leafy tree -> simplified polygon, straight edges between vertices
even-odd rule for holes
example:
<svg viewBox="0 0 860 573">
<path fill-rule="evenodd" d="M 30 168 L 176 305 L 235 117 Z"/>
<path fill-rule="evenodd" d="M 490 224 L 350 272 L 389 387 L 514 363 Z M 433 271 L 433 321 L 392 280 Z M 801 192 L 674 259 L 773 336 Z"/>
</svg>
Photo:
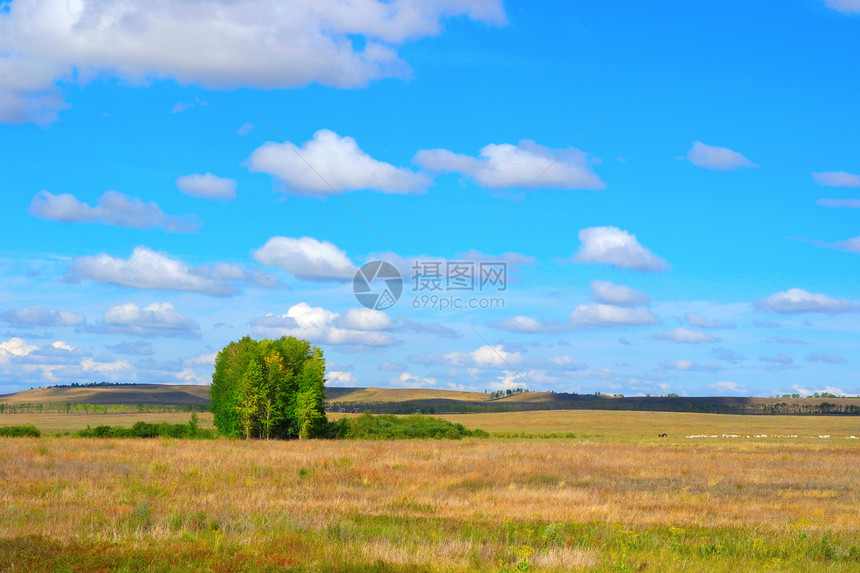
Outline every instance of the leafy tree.
<svg viewBox="0 0 860 573">
<path fill-rule="evenodd" d="M 214 422 L 219 431 L 227 436 L 249 438 L 310 438 L 320 436 L 325 430 L 327 422 L 324 407 L 324 381 L 325 363 L 322 351 L 308 342 L 291 337 L 257 341 L 245 336 L 237 342 L 232 342 L 218 353 L 210 391 Z"/>
</svg>

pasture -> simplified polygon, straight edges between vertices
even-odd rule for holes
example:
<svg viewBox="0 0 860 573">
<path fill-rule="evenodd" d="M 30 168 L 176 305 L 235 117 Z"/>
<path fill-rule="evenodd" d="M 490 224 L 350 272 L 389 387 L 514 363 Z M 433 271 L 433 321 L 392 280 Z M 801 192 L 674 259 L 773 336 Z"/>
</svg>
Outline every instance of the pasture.
<svg viewBox="0 0 860 573">
<path fill-rule="evenodd" d="M 852 417 L 740 416 L 639 412 L 578 411 L 451 415 L 444 418 L 499 434 L 488 439 L 391 441 L 216 441 L 85 439 L 49 434 L 102 423 L 102 415 L 47 422 L 46 413 L 0 416 L 0 424 L 34 424 L 45 432 L 41 439 L 3 438 L 0 447 L 0 570 L 113 571 L 572 571 L 857 571 L 860 566 L 860 446 L 858 420 Z M 185 422 L 188 415 L 176 414 L 156 421 Z M 129 412 L 119 423 L 131 424 L 143 416 Z M 690 438 L 686 435 L 715 435 L 719 438 Z"/>
</svg>

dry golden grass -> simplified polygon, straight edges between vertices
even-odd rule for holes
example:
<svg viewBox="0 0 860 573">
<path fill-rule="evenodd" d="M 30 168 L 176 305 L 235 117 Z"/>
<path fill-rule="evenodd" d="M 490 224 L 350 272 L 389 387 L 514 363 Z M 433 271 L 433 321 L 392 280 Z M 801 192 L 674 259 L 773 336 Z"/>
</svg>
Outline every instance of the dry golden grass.
<svg viewBox="0 0 860 573">
<path fill-rule="evenodd" d="M 185 423 L 189 421 L 190 414 L 181 412 L 171 413 L 140 413 L 136 412 L 106 413 L 73 413 L 20 413 L 0 415 L 0 425 L 34 425 L 44 433 L 53 434 L 67 432 L 74 432 L 84 429 L 88 426 L 93 427 L 100 425 L 119 425 L 130 426 L 139 421 L 151 423 L 167 422 L 173 424 Z M 200 428 L 212 428 L 212 414 L 208 412 L 202 412 L 198 414 Z"/>
<path fill-rule="evenodd" d="M 437 564 L 466 569 L 471 561 L 490 562 L 508 549 L 497 541 L 481 544 L 467 538 L 429 539 L 419 533 L 376 534 L 360 521 L 373 518 L 403 520 L 438 520 L 455 523 L 603 523 L 637 527 L 736 528 L 765 535 L 791 535 L 801 525 L 807 530 L 860 536 L 857 502 L 860 497 L 860 448 L 831 448 L 819 443 L 761 443 L 752 451 L 738 443 L 650 444 L 605 443 L 573 440 L 485 440 L 378 442 L 318 441 L 273 442 L 81 439 L 56 437 L 39 439 L 0 439 L 0 539 L 36 534 L 65 543 L 113 543 L 147 546 L 206 531 L 217 531 L 223 542 L 251 546 L 270 536 L 295 532 L 357 541 L 316 554 L 316 560 L 344 559 L 359 547 L 361 559 L 428 566 Z M 586 568 L 601 561 L 598 551 L 561 545 L 535 555 L 531 567 L 551 569 Z"/>
<path fill-rule="evenodd" d="M 443 417 L 496 432 L 577 433 L 577 439 L 470 439 L 459 441 L 277 441 L 88 439 L 57 436 L 0 439 L 0 553 L 35 557 L 30 571 L 51 570 L 46 564 L 80 563 L 64 570 L 177 570 L 175 554 L 201 563 L 195 570 L 285 569 L 339 571 L 462 571 L 515 570 L 518 564 L 540 571 L 634 571 L 643 566 L 660 571 L 732 571 L 768 568 L 786 571 L 856 571 L 860 566 L 860 441 L 842 437 L 858 431 L 856 419 L 836 417 L 738 416 L 666 413 L 556 411 L 448 416 Z M 44 430 L 46 419 L 67 428 L 72 415 L 17 414 L 0 417 L 0 423 L 33 423 Z M 686 439 L 685 434 L 800 434 L 817 438 Z M 131 413 L 106 423 L 130 424 L 145 415 Z M 34 549 L 54 545 L 55 561 Z M 110 418 L 91 414 L 86 423 Z M 175 422 L 187 421 L 188 414 L 176 414 Z M 154 415 L 146 421 L 161 421 L 171 417 Z"/>
</svg>

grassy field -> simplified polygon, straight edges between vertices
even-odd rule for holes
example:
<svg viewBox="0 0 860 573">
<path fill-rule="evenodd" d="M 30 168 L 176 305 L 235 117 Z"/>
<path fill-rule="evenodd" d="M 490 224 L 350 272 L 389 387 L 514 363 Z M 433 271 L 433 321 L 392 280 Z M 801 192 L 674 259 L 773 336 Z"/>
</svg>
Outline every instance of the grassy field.
<svg viewBox="0 0 860 573">
<path fill-rule="evenodd" d="M 504 438 L 386 442 L 326 441 L 273 442 L 85 439 L 60 436 L 0 440 L 0 570 L 28 571 L 574 571 L 860 571 L 860 441 L 846 438 L 860 430 L 849 417 L 735 416 L 574 411 L 444 416 L 468 426 L 501 433 L 575 434 L 577 438 Z M 32 423 L 46 431 L 45 414 L 0 415 L 0 424 Z M 768 438 L 685 438 L 689 435 L 768 434 Z M 132 423 L 141 417 L 133 413 L 109 423 Z M 102 417 L 90 415 L 90 425 L 101 423 Z M 64 431 L 62 422 L 52 421 L 54 430 Z"/>
</svg>

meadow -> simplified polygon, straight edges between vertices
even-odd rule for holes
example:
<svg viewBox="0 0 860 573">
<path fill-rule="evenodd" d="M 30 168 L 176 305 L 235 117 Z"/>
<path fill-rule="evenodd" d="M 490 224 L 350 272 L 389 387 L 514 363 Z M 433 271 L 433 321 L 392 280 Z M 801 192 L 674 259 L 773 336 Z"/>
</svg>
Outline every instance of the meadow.
<svg viewBox="0 0 860 573">
<path fill-rule="evenodd" d="M 857 571 L 860 567 L 860 439 L 860 424 L 855 417 L 789 416 L 740 416 L 639 412 L 552 411 L 509 414 L 448 415 L 443 417 L 493 433 L 485 439 L 384 441 L 265 441 L 145 439 L 86 439 L 60 435 L 86 422 L 79 418 L 39 423 L 46 414 L 0 416 L 0 424 L 34 424 L 43 430 L 43 438 L 0 438 L 0 571 L 560 571 Z M 126 415 L 127 426 L 142 417 L 133 413 Z M 686 435 L 714 435 L 718 438 L 690 438 Z"/>
</svg>

